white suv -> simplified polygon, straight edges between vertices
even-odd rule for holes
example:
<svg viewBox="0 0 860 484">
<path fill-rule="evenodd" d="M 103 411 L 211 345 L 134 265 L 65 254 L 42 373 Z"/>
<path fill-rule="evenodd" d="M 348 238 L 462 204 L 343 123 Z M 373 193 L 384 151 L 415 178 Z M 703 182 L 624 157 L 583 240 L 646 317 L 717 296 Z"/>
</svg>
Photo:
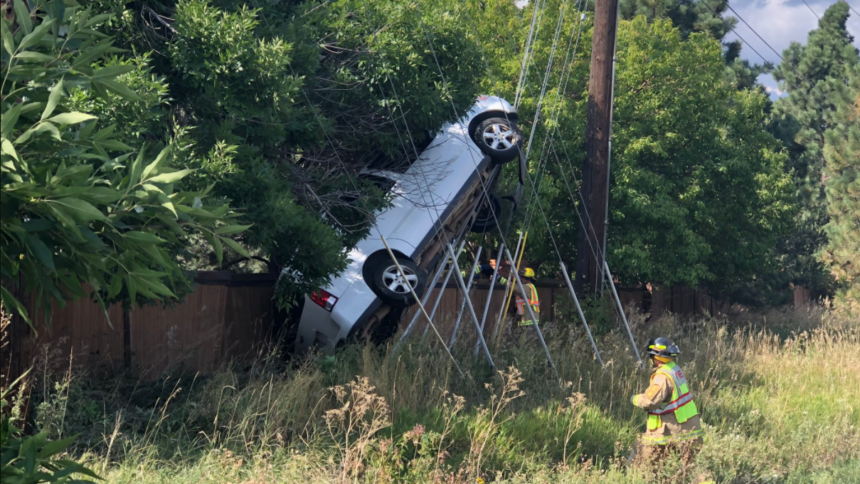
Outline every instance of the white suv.
<svg viewBox="0 0 860 484">
<path fill-rule="evenodd" d="M 446 244 L 463 232 L 465 223 L 471 221 L 472 232 L 484 232 L 496 228 L 496 217 L 501 215 L 501 202 L 495 195 L 483 196 L 485 187 L 490 192 L 497 183 L 501 164 L 517 159 L 522 146 L 522 134 L 516 126 L 516 109 L 502 98 L 481 95 L 473 108 L 457 122 L 446 124 L 413 163 L 403 172 L 366 168 L 360 175 L 389 190 L 392 206 L 377 213 L 375 225 L 366 239 L 361 240 L 350 252 L 348 268 L 327 286 L 305 296 L 295 346 L 300 354 L 316 344 L 333 350 L 337 343 L 351 336 L 375 337 L 393 335 L 402 309 L 415 303 L 408 285 L 420 296 L 427 288 L 427 272 L 447 260 Z M 385 237 L 407 276 L 404 281 L 382 243 L 380 234 Z M 470 216 L 481 203 L 474 219 Z"/>
</svg>

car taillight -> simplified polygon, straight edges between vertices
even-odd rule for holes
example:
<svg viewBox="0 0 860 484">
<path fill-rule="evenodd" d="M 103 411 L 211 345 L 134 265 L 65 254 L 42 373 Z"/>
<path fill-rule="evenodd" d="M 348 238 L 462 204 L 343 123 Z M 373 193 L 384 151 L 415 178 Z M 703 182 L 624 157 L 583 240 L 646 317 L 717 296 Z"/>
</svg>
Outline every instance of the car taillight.
<svg viewBox="0 0 860 484">
<path fill-rule="evenodd" d="M 338 300 L 339 299 L 324 290 L 320 289 L 311 293 L 311 297 L 312 301 L 321 307 L 329 311 L 331 311 Z"/>
</svg>

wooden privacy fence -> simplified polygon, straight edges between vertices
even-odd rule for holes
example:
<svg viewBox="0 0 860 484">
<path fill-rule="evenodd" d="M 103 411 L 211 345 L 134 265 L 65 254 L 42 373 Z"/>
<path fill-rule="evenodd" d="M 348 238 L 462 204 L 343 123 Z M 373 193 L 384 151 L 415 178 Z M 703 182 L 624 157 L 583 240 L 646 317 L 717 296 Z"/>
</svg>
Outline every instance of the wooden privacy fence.
<svg viewBox="0 0 860 484">
<path fill-rule="evenodd" d="M 120 303 L 110 307 L 107 316 L 98 304 L 86 299 L 80 299 L 61 308 L 54 306 L 50 329 L 36 312 L 32 302 L 23 298 L 34 323 L 37 334 L 19 317 L 14 318 L 9 329 L 9 345 L 3 356 L 2 366 L 4 377 L 15 378 L 42 355 L 48 356 L 48 363 L 69 365 L 70 354 L 74 363 L 98 371 L 110 372 L 125 371 L 144 380 L 158 379 L 164 372 L 210 374 L 224 361 L 243 358 L 256 352 L 272 333 L 274 309 L 272 303 L 275 276 L 268 274 L 232 274 L 228 272 L 200 272 L 195 278 L 196 286 L 183 302 L 172 307 L 146 306 L 124 310 Z"/>
<path fill-rule="evenodd" d="M 269 274 L 234 274 L 227 272 L 199 272 L 195 278 L 196 286 L 183 302 L 172 307 L 148 306 L 124 310 L 121 305 L 112 305 L 108 311 L 109 319 L 97 304 L 87 299 L 78 300 L 61 309 L 54 306 L 51 328 L 47 328 L 27 298 L 19 298 L 26 304 L 38 331 L 38 336 L 19 318 L 15 317 L 9 330 L 9 346 L 4 349 L 1 366 L 4 377 L 20 376 L 41 354 L 62 367 L 67 367 L 71 354 L 75 363 L 93 370 L 109 373 L 124 371 L 143 380 L 155 380 L 164 374 L 193 373 L 210 374 L 225 362 L 253 355 L 271 338 L 276 320 L 272 298 L 276 276 Z M 624 307 L 657 315 L 669 312 L 685 315 L 722 312 L 724 308 L 702 290 L 674 287 L 618 288 Z M 431 310 L 437 294 L 444 291 L 434 320 L 445 339 L 449 338 L 462 303 L 462 296 L 453 284 L 445 288 L 438 286 L 433 290 L 427 310 Z M 535 283 L 541 302 L 541 321 L 552 321 L 558 318 L 559 302 L 571 299 L 566 285 L 561 280 L 540 280 Z M 495 287 L 485 331 L 491 335 L 504 303 L 504 287 Z M 481 283 L 472 290 L 471 299 L 478 317 L 482 316 L 489 290 L 488 284 Z M 400 323 L 406 326 L 417 310 L 417 306 L 407 311 Z M 461 326 L 474 326 L 467 310 L 463 315 Z M 424 319 L 419 318 L 420 328 L 424 327 Z"/>
</svg>

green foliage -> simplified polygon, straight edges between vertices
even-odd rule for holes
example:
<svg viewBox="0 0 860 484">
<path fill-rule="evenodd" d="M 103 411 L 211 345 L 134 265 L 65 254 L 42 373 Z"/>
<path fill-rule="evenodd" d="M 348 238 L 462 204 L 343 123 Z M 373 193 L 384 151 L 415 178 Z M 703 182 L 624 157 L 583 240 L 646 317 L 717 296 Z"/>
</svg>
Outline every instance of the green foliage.
<svg viewBox="0 0 860 484">
<path fill-rule="evenodd" d="M 666 20 L 647 21 L 643 16 L 620 24 L 613 135 L 608 256 L 615 276 L 628 283 L 643 282 L 706 284 L 724 291 L 752 278 L 768 261 L 768 256 L 777 238 L 786 231 L 792 211 L 790 181 L 784 171 L 785 158 L 777 141 L 764 130 L 768 98 L 758 91 L 738 91 L 726 76 L 721 46 L 707 33 L 691 33 L 686 38 Z M 562 67 L 551 74 L 543 111 L 550 126 L 554 123 L 553 111 L 559 107 L 558 134 L 551 149 L 542 154 L 540 143 L 546 135 L 545 127 L 538 128 L 529 165 L 534 176 L 545 157 L 540 195 L 563 258 L 573 261 L 581 225 L 574 211 L 559 208 L 573 205 L 568 187 L 576 189 L 570 168 L 584 162 L 585 122 L 590 32 L 586 30 L 573 65 L 566 95 L 561 99 L 559 84 Z M 540 213 L 535 214 L 531 224 L 528 253 L 530 263 L 547 266 L 544 275 L 555 272 L 555 251 Z M 534 87 L 524 95 L 520 109 L 521 124 L 527 131 L 538 93 Z M 536 49 L 534 65 L 547 65 L 552 38 L 542 37 Z M 543 78 L 530 78 L 532 86 L 539 86 Z M 552 26 L 545 22 L 541 32 L 551 32 Z"/>
<path fill-rule="evenodd" d="M 452 351 L 469 378 L 461 379 L 444 350 L 413 340 L 406 351 L 393 355 L 390 348 L 352 345 L 337 352 L 336 357 L 285 365 L 277 358 L 263 354 L 248 373 L 225 367 L 212 376 L 183 387 L 177 399 L 175 379 L 144 383 L 135 379 L 103 381 L 73 372 L 65 420 L 54 422 L 69 431 L 83 433 L 72 452 L 86 453 L 109 481 L 118 483 L 341 482 L 344 474 L 357 482 L 474 482 L 476 473 L 491 482 L 519 483 L 636 484 L 654 483 L 626 465 L 632 442 L 645 427 L 646 413 L 628 403 L 631 395 L 645 390 L 649 372 L 638 370 L 624 333 L 617 325 L 596 340 L 607 365 L 599 366 L 580 327 L 546 324 L 547 343 L 563 380 L 562 386 L 547 367 L 540 344 L 532 337 L 496 350 L 493 355 L 499 368 L 517 367 L 523 374 L 516 388 L 505 384 L 517 380 L 490 372 L 482 358 L 472 358 L 473 336 L 460 338 Z M 860 373 L 851 370 L 860 364 L 860 336 L 855 320 L 818 309 L 807 312 L 782 312 L 728 319 L 704 319 L 680 322 L 668 317 L 647 322 L 651 335 L 636 332 L 640 346 L 652 335 L 667 334 L 682 348 L 681 363 L 702 416 L 706 437 L 696 463 L 696 471 L 707 469 L 718 482 L 843 483 L 859 482 L 860 408 L 851 404 L 860 397 Z M 698 474 L 687 468 L 686 476 L 668 474 L 662 482 L 685 483 Z M 678 469 L 672 460 L 662 462 L 661 472 Z M 347 443 L 344 426 L 351 424 L 353 431 Z"/>
<path fill-rule="evenodd" d="M 686 42 L 666 21 L 646 25 L 641 17 L 622 29 L 618 44 L 625 46 L 616 81 L 616 142 L 613 147 L 613 178 L 616 183 L 611 191 L 610 258 L 621 280 L 652 281 L 679 282 L 692 285 L 709 280 L 722 289 L 747 280 L 762 266 L 777 237 L 785 232 L 791 212 L 789 180 L 783 171 L 784 156 L 779 154 L 779 145 L 764 129 L 766 97 L 757 91 L 737 91 L 723 79 L 719 44 L 703 34 L 691 34 Z"/>
<path fill-rule="evenodd" d="M 782 89 L 790 94 L 774 102 L 773 132 L 787 147 L 789 155 L 789 167 L 793 172 L 797 198 L 800 208 L 795 221 L 795 231 L 779 245 L 780 264 L 791 282 L 804 286 L 820 294 L 832 292 L 832 278 L 817 255 L 827 243 L 827 237 L 822 230 L 828 220 L 827 200 L 822 182 L 825 159 L 824 148 L 826 131 L 832 129 L 841 130 L 838 110 L 835 103 L 848 80 L 850 71 L 860 64 L 860 58 L 845 25 L 850 11 L 846 2 L 837 2 L 827 9 L 816 30 L 809 32 L 807 44 L 793 43 L 783 54 L 784 62 L 773 72 Z"/>
<path fill-rule="evenodd" d="M 833 125 L 824 132 L 824 155 L 826 162 L 823 172 L 829 222 L 823 227 L 828 241 L 821 254 L 823 261 L 835 277 L 839 286 L 837 301 L 856 312 L 860 311 L 860 247 L 860 62 L 849 71 L 849 83 L 845 84 L 832 80 L 835 85 L 831 99 L 836 111 Z"/>
<path fill-rule="evenodd" d="M 134 305 L 140 296 L 154 301 L 172 298 L 189 283 L 172 256 L 189 233 L 200 233 L 208 239 L 220 257 L 222 242 L 232 246 L 236 242 L 226 237 L 244 229 L 235 222 L 237 216 L 225 205 L 210 205 L 209 188 L 197 191 L 184 190 L 180 183 L 191 171 L 170 168 L 171 148 L 167 147 L 151 160 L 143 147 L 136 152 L 121 139 L 115 125 L 101 125 L 96 115 L 72 109 L 95 106 L 81 101 L 86 95 L 75 94 L 83 91 L 92 92 L 112 108 L 115 120 L 122 109 L 134 112 L 141 97 L 116 78 L 137 69 L 139 64 L 100 60 L 115 50 L 110 37 L 95 31 L 110 15 L 93 15 L 89 9 L 66 7 L 60 2 L 37 2 L 31 15 L 19 0 L 16 31 L 4 18 L 2 25 L 3 46 L 2 55 L 2 278 L 16 282 L 22 274 L 27 290 L 35 295 L 38 306 L 49 316 L 52 300 L 62 307 L 66 300 L 88 295 L 82 284 L 87 283 L 102 306 L 123 296 Z M 26 312 L 4 287 L 3 303 L 26 316 Z M 110 111 L 103 104 L 96 111 Z"/>
<path fill-rule="evenodd" d="M 620 11 L 623 19 L 631 20 L 638 16 L 643 16 L 649 20 L 666 19 L 671 20 L 673 25 L 680 30 L 682 36 L 687 37 L 693 32 L 710 33 L 716 40 L 722 40 L 725 36 L 737 22 L 737 18 L 729 17 L 724 19 L 720 16 L 727 11 L 728 0 L 621 0 Z"/>
<path fill-rule="evenodd" d="M 374 211 L 388 203 L 376 187 L 356 178 L 363 167 L 408 164 L 430 133 L 472 106 L 485 70 L 460 1 L 406 3 L 394 1 L 293 2 L 287 5 L 253 1 L 182 0 L 170 5 L 150 5 L 141 13 L 151 21 L 127 23 L 122 4 L 98 1 L 93 4 L 116 13 L 122 21 L 111 25 L 129 50 L 153 53 L 124 61 L 138 64 L 137 69 L 125 75 L 146 94 L 146 107 L 133 115 L 114 98 L 94 111 L 116 119 L 118 132 L 162 146 L 174 144 L 177 167 L 196 170 L 180 182 L 183 190 L 203 190 L 215 183 L 211 194 L 239 209 L 252 227 L 234 242 L 269 261 L 271 270 L 285 269 L 287 275 L 278 285 L 278 301 L 289 306 L 297 296 L 325 284 L 330 276 L 346 268 L 345 252 L 366 234 Z M 437 61 L 446 75 L 440 77 Z"/>
<path fill-rule="evenodd" d="M 65 451 L 77 438 L 73 437 L 59 440 L 51 440 L 46 433 L 26 436 L 16 427 L 11 415 L 7 410 L 9 404 L 7 400 L 26 374 L 4 389 L 0 398 L 0 411 L 3 415 L 0 424 L 0 478 L 4 484 L 70 483 L 93 482 L 72 478 L 76 474 L 99 479 L 95 473 L 83 465 L 72 460 L 56 458 Z"/>
</svg>

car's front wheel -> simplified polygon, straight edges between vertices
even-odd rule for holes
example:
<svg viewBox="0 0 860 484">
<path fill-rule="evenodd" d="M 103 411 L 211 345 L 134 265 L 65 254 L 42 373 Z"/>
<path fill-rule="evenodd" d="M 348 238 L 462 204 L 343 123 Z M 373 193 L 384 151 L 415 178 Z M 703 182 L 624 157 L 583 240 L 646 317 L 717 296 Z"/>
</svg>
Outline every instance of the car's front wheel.
<svg viewBox="0 0 860 484">
<path fill-rule="evenodd" d="M 401 266 L 406 277 L 403 277 L 395 264 L 388 258 L 379 260 L 370 272 L 372 276 L 369 282 L 369 286 L 378 297 L 386 304 L 394 306 L 409 306 L 416 302 L 410 290 L 410 286 L 417 295 L 423 294 L 426 284 L 426 273 L 409 259 L 398 257 L 397 261 Z"/>
<path fill-rule="evenodd" d="M 484 154 L 489 156 L 495 163 L 505 163 L 516 159 L 522 146 L 523 140 L 522 133 L 513 122 L 505 118 L 493 117 L 485 120 L 478 125 L 473 136 L 475 142 Z"/>
</svg>

